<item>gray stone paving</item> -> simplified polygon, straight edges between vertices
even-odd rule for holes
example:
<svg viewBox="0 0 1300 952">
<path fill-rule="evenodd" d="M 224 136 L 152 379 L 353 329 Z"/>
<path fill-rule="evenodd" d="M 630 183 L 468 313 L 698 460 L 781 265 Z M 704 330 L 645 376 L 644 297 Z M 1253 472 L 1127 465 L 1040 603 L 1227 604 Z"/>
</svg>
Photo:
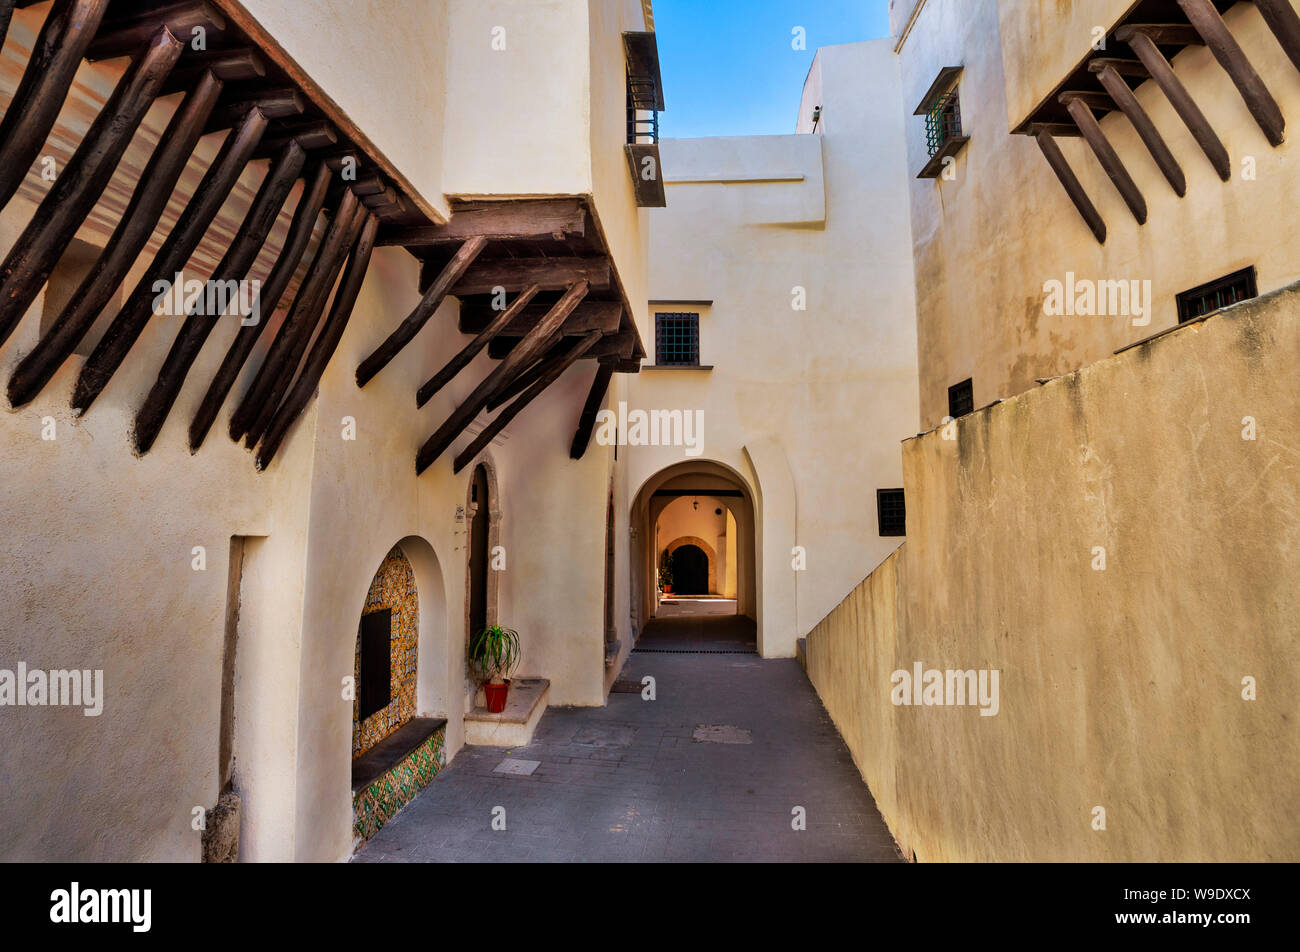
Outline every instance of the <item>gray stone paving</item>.
<svg viewBox="0 0 1300 952">
<path fill-rule="evenodd" d="M 646 701 L 638 694 L 614 692 L 605 708 L 552 708 L 545 714 L 529 747 L 510 749 L 465 747 L 442 773 L 357 854 L 356 862 L 609 861 L 899 861 L 897 850 L 847 750 L 802 671 L 794 660 L 765 660 L 747 653 L 682 654 L 637 650 L 620 676 L 637 681 L 647 674 L 656 679 L 656 701 Z M 713 618 L 652 620 L 637 648 L 679 651 L 684 646 L 742 651 L 754 636 L 747 618 Z M 507 758 L 541 762 L 528 776 L 496 772 Z M 792 830 L 793 807 L 806 810 L 806 830 Z M 493 807 L 504 807 L 506 830 L 492 830 Z"/>
</svg>

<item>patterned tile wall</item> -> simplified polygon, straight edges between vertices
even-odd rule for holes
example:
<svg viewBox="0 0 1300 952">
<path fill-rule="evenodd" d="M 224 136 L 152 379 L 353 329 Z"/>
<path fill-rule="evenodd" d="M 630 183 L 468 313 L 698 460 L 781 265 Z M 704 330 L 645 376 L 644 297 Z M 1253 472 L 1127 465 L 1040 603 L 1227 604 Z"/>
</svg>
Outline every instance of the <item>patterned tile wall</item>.
<svg viewBox="0 0 1300 952">
<path fill-rule="evenodd" d="M 440 728 L 406 758 L 366 787 L 354 794 L 354 851 L 373 835 L 424 787 L 429 783 L 445 764 L 445 726 Z"/>
<path fill-rule="evenodd" d="M 398 547 L 394 547 L 386 556 L 372 582 L 362 616 L 387 609 L 392 611 L 390 646 L 391 698 L 389 705 L 373 714 L 363 722 L 359 722 L 359 690 L 353 706 L 353 737 L 352 752 L 354 758 L 368 750 L 414 716 L 416 708 L 416 686 L 418 643 L 418 598 L 413 570 Z M 354 664 L 355 683 L 360 684 L 360 639 L 358 634 Z"/>
</svg>

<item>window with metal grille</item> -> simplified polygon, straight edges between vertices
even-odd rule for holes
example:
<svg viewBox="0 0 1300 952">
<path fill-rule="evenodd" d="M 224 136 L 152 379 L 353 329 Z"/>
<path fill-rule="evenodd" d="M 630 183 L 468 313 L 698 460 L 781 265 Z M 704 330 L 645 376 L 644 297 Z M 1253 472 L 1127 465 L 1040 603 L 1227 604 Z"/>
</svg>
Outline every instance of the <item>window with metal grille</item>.
<svg viewBox="0 0 1300 952">
<path fill-rule="evenodd" d="M 661 365 L 699 366 L 699 313 L 656 313 L 656 364 Z"/>
<path fill-rule="evenodd" d="M 906 536 L 906 515 L 904 490 L 900 488 L 877 490 L 877 501 L 879 532 L 880 536 Z"/>
<path fill-rule="evenodd" d="M 657 95 L 657 85 L 653 79 L 635 77 L 629 74 L 627 81 L 627 144 L 654 144 L 658 142 L 659 132 L 659 113 L 652 108 L 646 108 L 647 103 L 653 103 Z"/>
<path fill-rule="evenodd" d="M 1180 324 L 1247 299 L 1257 296 L 1255 268 L 1252 266 L 1177 295 L 1178 320 Z"/>
<path fill-rule="evenodd" d="M 973 390 L 973 379 L 968 379 L 948 388 L 948 398 L 949 416 L 955 419 L 974 411 Z"/>
<path fill-rule="evenodd" d="M 962 136 L 959 98 L 957 89 L 955 88 L 934 100 L 929 106 L 926 113 L 926 138 L 927 148 L 930 156 L 936 155 L 949 140 Z"/>
</svg>

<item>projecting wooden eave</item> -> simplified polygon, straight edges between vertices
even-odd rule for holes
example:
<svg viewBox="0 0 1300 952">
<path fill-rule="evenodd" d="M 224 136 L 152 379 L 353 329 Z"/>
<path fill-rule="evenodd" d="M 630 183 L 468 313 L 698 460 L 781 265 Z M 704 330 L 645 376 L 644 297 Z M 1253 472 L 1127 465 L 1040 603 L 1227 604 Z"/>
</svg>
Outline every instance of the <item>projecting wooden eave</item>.
<svg viewBox="0 0 1300 952">
<path fill-rule="evenodd" d="M 1135 94 L 1135 90 L 1149 79 L 1155 83 L 1220 179 L 1231 179 L 1231 157 L 1219 135 L 1177 73 L 1170 60 L 1189 46 L 1205 46 L 1236 89 L 1249 113 L 1274 148 L 1284 143 L 1285 119 L 1268 87 L 1221 16 L 1236 0 L 1139 0 L 1109 32 L 1102 49 L 1093 49 L 1055 89 L 1012 131 L 1033 136 L 1074 206 L 1100 243 L 1105 243 L 1107 226 L 1056 139 L 1066 135 L 1081 137 L 1139 226 L 1147 222 L 1147 200 L 1100 123 L 1101 118 L 1118 110 L 1129 121 L 1171 189 L 1180 197 L 1186 194 L 1187 182 L 1183 167 Z M 1252 0 L 1294 66 L 1300 71 L 1300 16 L 1288 0 Z"/>
</svg>

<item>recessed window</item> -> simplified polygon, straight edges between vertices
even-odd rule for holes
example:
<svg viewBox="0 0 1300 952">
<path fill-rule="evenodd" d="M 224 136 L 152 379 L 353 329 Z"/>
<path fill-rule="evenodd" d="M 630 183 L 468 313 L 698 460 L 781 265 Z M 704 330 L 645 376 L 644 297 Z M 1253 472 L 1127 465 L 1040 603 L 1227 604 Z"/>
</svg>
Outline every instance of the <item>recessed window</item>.
<svg viewBox="0 0 1300 952">
<path fill-rule="evenodd" d="M 948 388 L 948 398 L 949 416 L 955 419 L 970 413 L 974 411 L 973 388 L 973 379 L 968 379 Z"/>
<path fill-rule="evenodd" d="M 929 160 L 917 178 L 939 178 L 969 140 L 963 133 L 958 83 L 962 72 L 962 66 L 944 67 L 913 114 L 924 117 L 926 144 Z"/>
<path fill-rule="evenodd" d="M 1253 266 L 1177 295 L 1178 322 L 1184 323 L 1231 305 L 1257 296 L 1256 275 Z"/>
<path fill-rule="evenodd" d="M 358 681 L 359 720 L 362 721 L 388 706 L 391 700 L 391 608 L 366 614 L 362 617 L 359 634 L 360 642 L 360 671 Z"/>
<path fill-rule="evenodd" d="M 698 366 L 700 362 L 699 355 L 699 313 L 656 313 L 656 364 L 662 366 Z"/>
<path fill-rule="evenodd" d="M 900 488 L 877 490 L 877 499 L 879 534 L 883 536 L 906 536 L 906 515 L 904 490 Z"/>
</svg>

